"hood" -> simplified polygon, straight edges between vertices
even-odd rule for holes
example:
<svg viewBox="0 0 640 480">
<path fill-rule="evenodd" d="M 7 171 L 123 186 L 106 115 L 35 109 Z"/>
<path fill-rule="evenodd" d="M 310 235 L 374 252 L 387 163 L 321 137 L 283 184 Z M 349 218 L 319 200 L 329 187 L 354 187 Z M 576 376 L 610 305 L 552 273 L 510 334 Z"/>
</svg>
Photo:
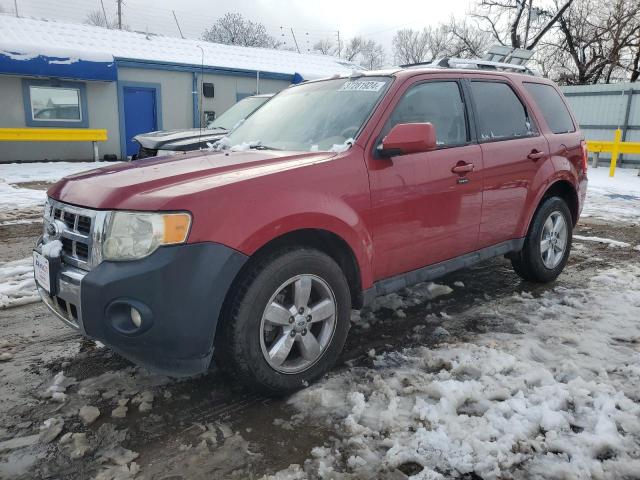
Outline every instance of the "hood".
<svg viewBox="0 0 640 480">
<path fill-rule="evenodd" d="M 139 143 L 142 147 L 150 149 L 182 150 L 182 147 L 219 140 L 223 136 L 227 134 L 228 130 L 214 129 L 195 129 L 165 130 L 136 135 L 133 139 Z"/>
<path fill-rule="evenodd" d="M 48 196 L 57 200 L 79 206 L 98 209 L 127 209 L 138 210 L 185 209 L 181 204 L 181 199 L 214 189 L 256 178 L 302 167 L 327 160 L 337 154 L 330 152 L 297 152 L 248 150 L 236 152 L 195 152 L 184 155 L 155 157 L 101 168 L 63 178 L 47 190 Z"/>
</svg>

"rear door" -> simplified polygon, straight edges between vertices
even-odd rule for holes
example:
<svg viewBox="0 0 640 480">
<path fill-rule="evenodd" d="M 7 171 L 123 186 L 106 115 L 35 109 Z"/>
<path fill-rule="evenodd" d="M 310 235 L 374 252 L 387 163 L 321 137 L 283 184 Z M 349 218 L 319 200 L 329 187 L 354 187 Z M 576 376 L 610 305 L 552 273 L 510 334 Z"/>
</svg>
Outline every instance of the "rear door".
<svg viewBox="0 0 640 480">
<path fill-rule="evenodd" d="M 382 126 L 369 150 L 368 159 L 371 190 L 373 239 L 375 252 L 374 273 L 376 279 L 382 279 L 455 257 L 474 250 L 477 244 L 482 192 L 482 161 L 480 147 L 472 141 L 468 111 L 464 100 L 462 84 L 459 80 L 444 78 L 433 81 L 434 75 L 429 75 L 415 81 L 399 91 L 382 120 Z M 389 159 L 376 157 L 375 148 L 392 127 L 400 123 L 419 123 L 430 122 L 435 126 L 438 150 L 397 156 Z M 452 167 L 463 164 L 469 165 L 470 172 L 459 174 L 452 172 Z"/>
<path fill-rule="evenodd" d="M 546 138 L 541 134 L 530 108 L 509 81 L 503 77 L 484 77 L 470 79 L 469 85 L 473 100 L 477 132 L 483 160 L 484 185 L 478 247 L 482 248 L 523 236 L 521 230 L 526 211 L 528 195 L 540 166 L 549 155 L 549 147 Z"/>
<path fill-rule="evenodd" d="M 552 157 L 563 157 L 569 160 L 578 171 L 582 170 L 583 151 L 581 142 L 584 138 L 581 132 L 577 129 L 565 102 L 559 91 L 552 85 L 544 83 L 530 82 L 523 82 L 524 89 L 533 100 L 532 106 L 540 111 L 540 116 L 546 124 L 544 132 L 550 147 L 550 153 Z"/>
</svg>

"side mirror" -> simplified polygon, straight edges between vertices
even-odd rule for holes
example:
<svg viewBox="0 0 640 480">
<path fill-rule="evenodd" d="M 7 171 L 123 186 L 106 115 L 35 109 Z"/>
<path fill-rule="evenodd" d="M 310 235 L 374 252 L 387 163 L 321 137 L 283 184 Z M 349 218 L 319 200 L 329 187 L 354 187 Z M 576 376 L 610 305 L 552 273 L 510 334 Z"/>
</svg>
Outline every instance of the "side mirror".
<svg viewBox="0 0 640 480">
<path fill-rule="evenodd" d="M 383 139 L 381 148 L 378 148 L 378 153 L 383 157 L 387 158 L 399 155 L 431 151 L 437 149 L 435 127 L 430 123 L 409 123 L 405 124 L 397 124 L 391 130 Z"/>
</svg>

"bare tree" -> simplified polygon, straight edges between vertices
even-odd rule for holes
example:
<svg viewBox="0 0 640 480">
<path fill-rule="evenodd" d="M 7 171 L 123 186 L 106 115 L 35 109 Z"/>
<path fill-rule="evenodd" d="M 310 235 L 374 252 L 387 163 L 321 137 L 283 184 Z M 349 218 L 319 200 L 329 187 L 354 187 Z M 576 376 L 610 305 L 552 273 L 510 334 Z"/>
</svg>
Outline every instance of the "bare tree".
<svg viewBox="0 0 640 480">
<path fill-rule="evenodd" d="M 267 33 L 266 28 L 263 24 L 251 21 L 244 18 L 241 14 L 235 13 L 228 13 L 216 21 L 212 27 L 206 30 L 203 34 L 202 39 L 207 41 L 232 45 L 237 45 L 253 47 L 278 48 L 280 44 L 275 38 Z"/>
<path fill-rule="evenodd" d="M 325 38 L 315 43 L 312 48 L 314 52 L 319 53 L 323 55 L 336 55 L 337 51 L 336 47 L 331 39 Z"/>
<path fill-rule="evenodd" d="M 83 23 L 89 25 L 102 27 L 109 28 L 117 28 L 117 20 L 110 20 L 106 18 L 102 10 L 97 9 L 89 12 L 86 16 Z"/>
<path fill-rule="evenodd" d="M 393 46 L 396 63 L 404 64 L 417 63 L 435 60 L 440 57 L 477 57 L 482 55 L 491 42 L 491 35 L 480 29 L 474 24 L 465 20 L 457 20 L 453 17 L 448 24 L 441 24 L 435 27 L 426 27 L 420 31 L 408 29 L 399 30 L 393 38 Z"/>
<path fill-rule="evenodd" d="M 490 31 L 496 41 L 503 45 L 509 45 L 515 48 L 533 49 L 558 22 L 562 15 L 570 6 L 573 0 L 564 0 L 561 4 L 555 3 L 551 10 L 544 7 L 541 0 L 529 0 L 481 0 L 472 15 L 485 24 L 486 30 Z"/>
<path fill-rule="evenodd" d="M 443 30 L 448 34 L 446 38 L 447 43 L 440 48 L 448 52 L 449 56 L 465 58 L 479 58 L 484 54 L 492 42 L 491 34 L 481 29 L 474 23 L 469 22 L 465 19 L 459 20 L 452 18 L 447 26 Z"/>
<path fill-rule="evenodd" d="M 384 66 L 386 59 L 386 53 L 383 46 L 371 40 L 369 40 L 365 45 L 360 55 L 361 60 L 357 63 L 368 69 L 379 69 Z"/>
<path fill-rule="evenodd" d="M 411 64 L 420 63 L 431 59 L 432 54 L 431 49 L 431 32 L 427 27 L 421 31 L 410 29 L 402 29 L 397 31 L 393 38 L 392 42 L 395 61 L 399 64 Z"/>
<path fill-rule="evenodd" d="M 612 3 L 602 3 L 596 0 L 576 0 L 571 7 L 559 18 L 559 34 L 556 41 L 550 43 L 554 57 L 561 59 L 554 70 L 552 76 L 562 83 L 578 84 L 608 83 L 625 79 L 628 77 L 637 79 L 639 75 L 638 70 L 638 39 L 640 27 L 640 4 L 635 0 L 616 0 Z"/>
</svg>

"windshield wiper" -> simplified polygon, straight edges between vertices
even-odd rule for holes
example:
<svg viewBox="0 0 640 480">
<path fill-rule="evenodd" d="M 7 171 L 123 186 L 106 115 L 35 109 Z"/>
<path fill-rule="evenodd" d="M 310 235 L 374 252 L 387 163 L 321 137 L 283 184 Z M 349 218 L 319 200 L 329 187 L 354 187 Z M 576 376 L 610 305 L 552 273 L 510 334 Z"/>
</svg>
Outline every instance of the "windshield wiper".
<svg viewBox="0 0 640 480">
<path fill-rule="evenodd" d="M 259 144 L 254 144 L 256 145 L 252 145 L 248 148 L 252 149 L 257 150 L 282 150 L 277 148 L 265 145 Z"/>
</svg>

